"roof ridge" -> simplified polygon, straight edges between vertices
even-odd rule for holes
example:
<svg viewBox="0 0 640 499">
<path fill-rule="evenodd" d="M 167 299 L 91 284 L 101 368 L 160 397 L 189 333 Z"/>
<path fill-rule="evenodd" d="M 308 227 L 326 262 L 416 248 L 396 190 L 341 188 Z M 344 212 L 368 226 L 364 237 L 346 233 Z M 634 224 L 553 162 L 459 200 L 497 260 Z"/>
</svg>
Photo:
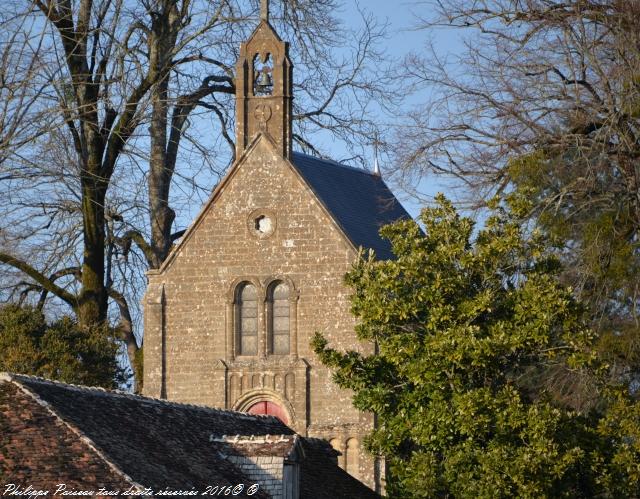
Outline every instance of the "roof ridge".
<svg viewBox="0 0 640 499">
<path fill-rule="evenodd" d="M 64 388 L 87 393 L 86 392 L 104 396 L 114 396 L 147 403 L 168 406 L 189 408 L 217 414 L 229 417 L 231 416 L 249 420 L 269 418 L 279 421 L 275 416 L 258 414 L 251 414 L 233 410 L 216 408 L 204 405 L 171 401 L 142 395 L 134 394 L 120 390 L 111 390 L 100 387 L 95 387 L 66 383 L 37 376 L 5 372 L 0 372 L 0 379 L 3 379 L 20 383 L 22 377 L 42 384 Z"/>
<path fill-rule="evenodd" d="M 329 158 L 324 158 L 297 151 L 293 151 L 293 155 L 299 155 L 304 156 L 308 158 L 335 166 L 344 168 L 354 172 L 361 173 L 378 178 L 380 178 L 380 176 L 366 169 L 353 166 L 342 163 Z"/>
</svg>

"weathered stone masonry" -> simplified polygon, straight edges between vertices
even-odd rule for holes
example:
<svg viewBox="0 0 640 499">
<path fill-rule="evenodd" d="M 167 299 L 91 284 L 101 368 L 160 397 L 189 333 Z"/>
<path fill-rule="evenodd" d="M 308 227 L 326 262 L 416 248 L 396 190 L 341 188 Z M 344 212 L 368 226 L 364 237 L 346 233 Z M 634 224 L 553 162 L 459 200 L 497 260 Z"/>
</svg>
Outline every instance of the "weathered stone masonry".
<svg viewBox="0 0 640 499">
<path fill-rule="evenodd" d="M 338 228 L 286 160 L 276 155 L 268 140 L 260 138 L 242 162 L 237 165 L 197 220 L 185 240 L 160 271 L 150 274 L 146 299 L 145 350 L 145 394 L 175 400 L 243 410 L 260 400 L 271 400 L 283 406 L 290 416 L 289 425 L 301 434 L 345 441 L 351 438 L 359 441 L 372 424 L 371 417 L 360 413 L 351 406 L 349 394 L 331 382 L 328 370 L 317 363 L 309 345 L 314 332 L 321 330 L 334 345 L 345 348 L 361 348 L 353 332 L 354 320 L 349 311 L 349 290 L 343 285 L 343 278 L 357 254 L 341 234 Z M 285 356 L 266 355 L 265 288 L 273 280 L 290 281 L 292 290 L 291 353 Z M 252 281 L 259 290 L 261 306 L 258 314 L 259 354 L 255 357 L 235 356 L 233 290 L 242 281 Z M 272 235 L 263 239 L 251 233 L 249 216 L 262 207 L 269 207 L 277 225 Z M 360 478 L 373 480 L 372 470 L 363 455 Z"/>
<path fill-rule="evenodd" d="M 373 416 L 353 409 L 350 392 L 339 389 L 309 347 L 314 332 L 322 332 L 334 347 L 372 353 L 372 346 L 357 342 L 344 275 L 357 257 L 359 247 L 374 248 L 383 259 L 390 256 L 388 244 L 378 237 L 379 225 L 408 216 L 378 175 L 295 153 L 291 149 L 291 109 L 292 67 L 287 44 L 279 39 L 263 10 L 263 19 L 248 41 L 242 45 L 237 68 L 237 160 L 181 240 L 159 270 L 150 272 L 145 301 L 144 391 L 146 395 L 237 410 L 276 415 L 301 435 L 327 439 L 341 454 L 338 461 L 343 468 L 372 487 L 380 486 L 380 477 L 373 459 L 362 451 L 362 439 L 372 428 Z"/>
</svg>

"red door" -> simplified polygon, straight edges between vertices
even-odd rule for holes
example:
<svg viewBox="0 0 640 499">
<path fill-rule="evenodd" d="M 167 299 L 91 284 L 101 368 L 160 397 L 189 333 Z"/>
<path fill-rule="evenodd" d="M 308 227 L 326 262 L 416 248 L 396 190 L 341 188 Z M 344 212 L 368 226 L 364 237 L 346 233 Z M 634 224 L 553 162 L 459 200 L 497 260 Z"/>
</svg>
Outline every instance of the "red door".
<svg viewBox="0 0 640 499">
<path fill-rule="evenodd" d="M 282 421 L 283 423 L 288 424 L 288 419 L 286 413 L 282 407 L 275 403 L 268 401 L 263 401 L 255 404 L 250 407 L 247 412 L 254 414 L 271 415 L 276 417 Z"/>
</svg>

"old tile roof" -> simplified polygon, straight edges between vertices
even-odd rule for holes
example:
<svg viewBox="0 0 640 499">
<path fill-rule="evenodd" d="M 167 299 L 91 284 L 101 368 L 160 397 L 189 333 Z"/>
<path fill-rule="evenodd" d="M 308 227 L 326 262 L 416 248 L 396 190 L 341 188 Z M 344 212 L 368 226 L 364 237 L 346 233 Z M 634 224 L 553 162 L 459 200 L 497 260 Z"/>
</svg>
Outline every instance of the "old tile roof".
<svg viewBox="0 0 640 499">
<path fill-rule="evenodd" d="M 135 482 L 153 489 L 203 490 L 210 485 L 236 485 L 244 478 L 235 467 L 212 450 L 209 441 L 210 435 L 237 432 L 248 434 L 293 434 L 291 430 L 274 417 L 258 416 L 191 405 L 172 403 L 154 399 L 100 389 L 75 386 L 22 375 L 11 375 L 12 380 L 27 389 L 45 403 L 65 422 L 76 428 L 112 462 Z"/>
<path fill-rule="evenodd" d="M 134 484 L 126 475 L 106 461 L 88 441 L 79 438 L 78 433 L 67 425 L 34 396 L 0 374 L 0 485 L 7 496 L 5 488 L 11 484 L 18 484 L 23 490 L 29 486 L 38 491 L 57 487 L 61 483 L 71 489 L 96 490 L 102 487 L 112 490 L 125 491 Z"/>
<path fill-rule="evenodd" d="M 387 186 L 380 176 L 363 170 L 350 167 L 333 161 L 321 159 L 294 151 L 292 155 L 292 163 L 355 246 L 373 249 L 379 259 L 388 259 L 393 257 L 390 243 L 379 236 L 378 231 L 382 226 L 398 220 L 411 218 Z"/>
<path fill-rule="evenodd" d="M 322 490 L 317 488 L 319 483 L 330 483 L 348 495 L 337 494 L 332 497 L 379 497 L 335 465 L 330 445 L 295 436 L 294 432 L 275 417 L 249 414 L 178 403 L 100 389 L 76 386 L 23 375 L 0 375 L 0 385 L 12 384 L 60 419 L 58 423 L 68 428 L 110 467 L 118 470 L 126 481 L 154 489 L 203 490 L 210 485 L 232 485 L 254 483 L 226 458 L 215 443 L 229 439 L 228 435 L 239 435 L 245 440 L 255 440 L 265 455 L 271 450 L 274 456 L 286 456 L 298 438 L 306 448 L 310 447 L 309 463 L 304 459 L 301 465 L 301 497 L 313 498 L 324 497 Z M 4 397 L 0 402 L 0 423 L 6 420 L 7 409 L 13 402 L 15 414 L 27 411 L 16 397 Z M 57 460 L 51 466 L 66 467 L 68 462 Z M 0 448 L 0 467 L 8 458 Z M 261 489 L 254 497 L 269 497 Z M 3 432 L 13 432 L 12 427 L 3 428 Z M 30 433 L 37 433 L 38 428 L 29 428 Z M 23 415 L 23 419 L 30 421 L 31 415 Z M 318 459 L 318 454 L 326 457 Z"/>
</svg>

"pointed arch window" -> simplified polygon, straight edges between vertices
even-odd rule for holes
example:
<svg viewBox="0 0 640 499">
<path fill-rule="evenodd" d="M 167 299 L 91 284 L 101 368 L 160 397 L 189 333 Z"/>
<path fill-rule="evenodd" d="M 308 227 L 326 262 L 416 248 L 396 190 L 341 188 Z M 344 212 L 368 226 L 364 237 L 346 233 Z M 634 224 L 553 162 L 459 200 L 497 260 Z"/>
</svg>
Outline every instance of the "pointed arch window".
<svg viewBox="0 0 640 499">
<path fill-rule="evenodd" d="M 258 295 L 256 287 L 253 284 L 245 282 L 238 286 L 236 301 L 237 326 L 238 350 L 238 355 L 257 355 L 258 351 Z"/>
<path fill-rule="evenodd" d="M 268 300 L 268 333 L 269 353 L 277 355 L 288 355 L 290 352 L 290 291 L 289 287 L 285 282 L 279 281 L 275 281 L 268 289 L 267 302 Z"/>
</svg>

